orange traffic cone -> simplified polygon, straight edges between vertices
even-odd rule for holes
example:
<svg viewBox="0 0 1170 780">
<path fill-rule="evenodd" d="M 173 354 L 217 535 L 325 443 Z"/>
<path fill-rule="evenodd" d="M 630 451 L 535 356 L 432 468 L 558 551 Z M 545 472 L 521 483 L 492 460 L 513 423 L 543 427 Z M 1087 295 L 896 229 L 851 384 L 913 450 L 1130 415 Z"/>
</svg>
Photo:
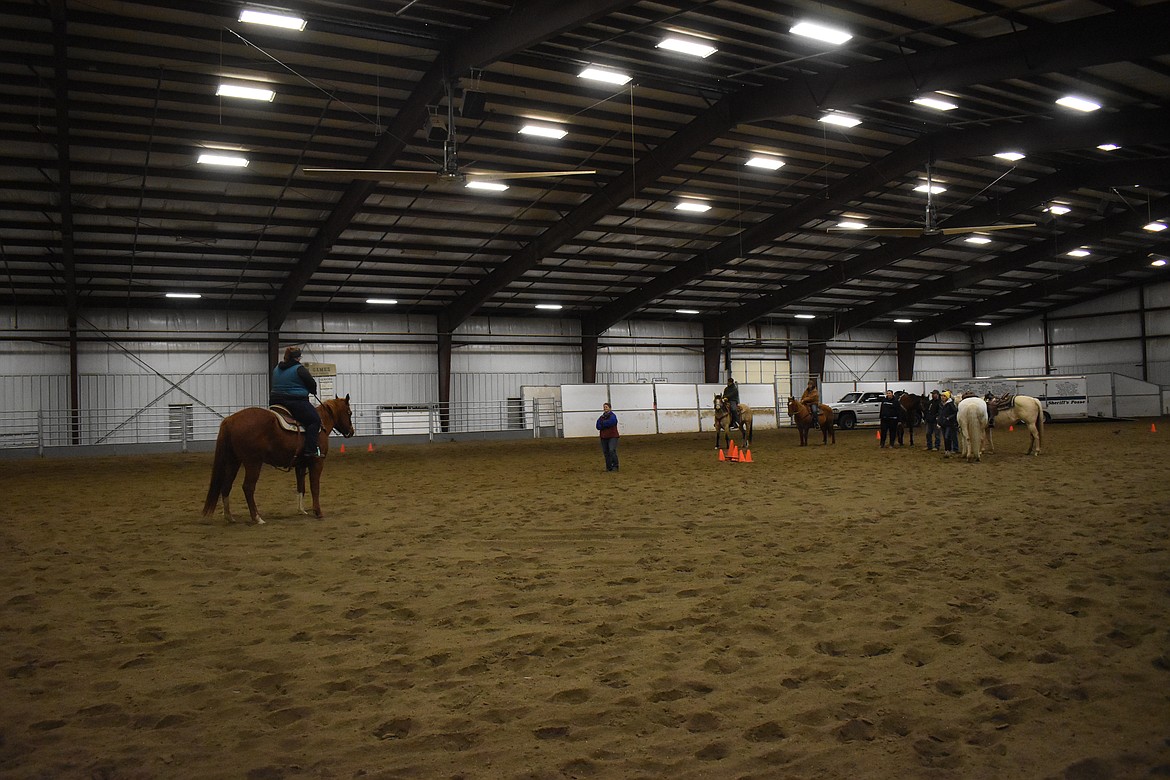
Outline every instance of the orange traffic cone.
<svg viewBox="0 0 1170 780">
<path fill-rule="evenodd" d="M 881 436 L 881 432 L 879 431 L 875 431 L 875 439 L 879 440 L 880 442 Z"/>
<path fill-rule="evenodd" d="M 744 449 L 743 452 L 742 462 L 749 463 L 753 462 L 750 449 Z"/>
<path fill-rule="evenodd" d="M 1156 433 L 1156 424 L 1151 422 L 1151 426 L 1150 431 L 1152 433 Z"/>
<path fill-rule="evenodd" d="M 339 454 L 345 454 L 345 445 L 341 443 L 340 447 Z"/>
<path fill-rule="evenodd" d="M 728 452 L 729 456 L 734 458 L 738 456 L 738 448 L 733 440 L 729 440 Z"/>
<path fill-rule="evenodd" d="M 723 449 L 719 449 L 719 455 L 718 459 L 722 462 L 727 460 L 726 459 Z"/>
<path fill-rule="evenodd" d="M 372 442 L 371 441 L 368 445 L 367 452 L 372 453 L 375 451 L 374 446 Z"/>
<path fill-rule="evenodd" d="M 1009 432 L 1013 432 L 1014 430 L 1014 425 L 1009 425 Z"/>
</svg>

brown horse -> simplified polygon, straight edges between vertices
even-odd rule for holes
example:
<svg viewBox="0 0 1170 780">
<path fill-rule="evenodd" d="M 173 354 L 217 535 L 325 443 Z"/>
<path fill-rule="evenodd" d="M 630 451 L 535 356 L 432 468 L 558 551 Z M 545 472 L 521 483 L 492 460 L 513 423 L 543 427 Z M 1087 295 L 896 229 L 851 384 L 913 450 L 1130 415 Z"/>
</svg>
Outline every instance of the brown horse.
<svg viewBox="0 0 1170 780">
<path fill-rule="evenodd" d="M 922 422 L 925 397 L 906 392 L 898 393 L 899 413 L 899 422 L 897 432 L 897 436 L 899 447 L 903 442 L 903 432 L 908 429 L 910 433 L 910 446 L 914 446 L 914 428 Z"/>
<path fill-rule="evenodd" d="M 788 400 L 788 414 L 794 418 L 800 437 L 800 446 L 807 446 L 809 429 L 814 425 L 814 416 L 808 405 L 790 396 Z M 835 445 L 835 432 L 832 408 L 823 404 L 818 404 L 816 421 L 822 429 L 823 444 L 828 444 L 830 437 Z"/>
<path fill-rule="evenodd" d="M 715 415 L 716 439 L 716 447 L 720 449 L 720 432 L 724 434 L 729 446 L 731 441 L 730 427 L 731 421 L 731 415 L 729 401 L 721 394 L 715 394 L 713 403 Z M 752 410 L 748 405 L 741 403 L 737 405 L 740 423 L 741 434 L 744 447 L 750 449 L 752 434 Z"/>
<path fill-rule="evenodd" d="M 255 487 L 263 464 L 285 469 L 295 467 L 300 510 L 304 515 L 305 473 L 309 475 L 314 514 L 320 519 L 324 517 L 319 502 L 320 477 L 328 450 L 328 436 L 335 428 L 347 438 L 354 435 L 348 394 L 344 399 L 334 398 L 316 407 L 322 422 L 318 443 L 323 457 L 313 459 L 308 463 L 297 458 L 304 432 L 293 432 L 283 428 L 276 413 L 261 407 L 246 408 L 226 417 L 221 423 L 217 440 L 210 483 L 203 511 L 205 517 L 213 514 L 220 496 L 228 522 L 235 522 L 230 506 L 229 493 L 242 464 L 245 471 L 243 488 L 253 523 L 263 524 L 254 500 Z"/>
</svg>

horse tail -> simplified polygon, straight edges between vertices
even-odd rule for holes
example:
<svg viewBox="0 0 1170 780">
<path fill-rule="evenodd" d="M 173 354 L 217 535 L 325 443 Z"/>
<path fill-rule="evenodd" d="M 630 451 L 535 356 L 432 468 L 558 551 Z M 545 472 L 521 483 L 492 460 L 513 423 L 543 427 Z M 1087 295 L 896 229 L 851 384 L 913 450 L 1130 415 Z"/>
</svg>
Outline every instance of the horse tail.
<svg viewBox="0 0 1170 780">
<path fill-rule="evenodd" d="M 226 419 L 221 423 L 216 443 L 209 487 L 202 513 L 205 517 L 209 516 L 214 512 L 223 489 L 229 467 L 230 448 L 230 437 Z"/>
</svg>

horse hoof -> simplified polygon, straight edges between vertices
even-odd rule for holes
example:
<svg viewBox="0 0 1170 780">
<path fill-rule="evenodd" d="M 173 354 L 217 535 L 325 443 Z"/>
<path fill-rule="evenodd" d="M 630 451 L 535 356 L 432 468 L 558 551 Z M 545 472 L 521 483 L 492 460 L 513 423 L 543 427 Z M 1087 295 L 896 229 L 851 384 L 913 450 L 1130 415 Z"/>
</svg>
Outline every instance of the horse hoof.
<svg viewBox="0 0 1170 780">
<path fill-rule="evenodd" d="M 264 520 L 258 514 L 255 518 L 255 524 L 257 525 L 261 525 L 266 524 Z"/>
</svg>

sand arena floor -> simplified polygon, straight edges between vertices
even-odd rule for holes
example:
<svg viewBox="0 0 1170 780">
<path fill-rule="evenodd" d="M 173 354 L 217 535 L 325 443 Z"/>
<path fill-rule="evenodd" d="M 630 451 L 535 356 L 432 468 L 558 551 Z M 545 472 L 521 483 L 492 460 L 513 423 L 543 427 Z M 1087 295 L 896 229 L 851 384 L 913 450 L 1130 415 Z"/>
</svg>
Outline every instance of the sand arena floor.
<svg viewBox="0 0 1170 780">
<path fill-rule="evenodd" d="M 717 463 L 711 434 L 622 438 L 620 473 L 606 474 L 596 440 L 396 446 L 329 457 L 323 481 L 324 522 L 297 515 L 292 475 L 266 469 L 257 494 L 267 526 L 235 525 L 199 514 L 208 481 L 210 454 L 5 463 L 5 520 L 0 526 L 0 776 L 7 778 L 1049 778 L 1096 780 L 1170 775 L 1170 426 L 1153 434 L 1147 421 L 1050 426 L 1042 457 L 1026 458 L 1026 433 L 1000 434 L 997 453 L 972 466 L 917 450 L 879 451 L 872 430 L 839 433 L 836 446 L 798 448 L 796 431 L 759 432 L 751 465 Z M 237 483 L 233 507 L 247 516 Z"/>
</svg>

